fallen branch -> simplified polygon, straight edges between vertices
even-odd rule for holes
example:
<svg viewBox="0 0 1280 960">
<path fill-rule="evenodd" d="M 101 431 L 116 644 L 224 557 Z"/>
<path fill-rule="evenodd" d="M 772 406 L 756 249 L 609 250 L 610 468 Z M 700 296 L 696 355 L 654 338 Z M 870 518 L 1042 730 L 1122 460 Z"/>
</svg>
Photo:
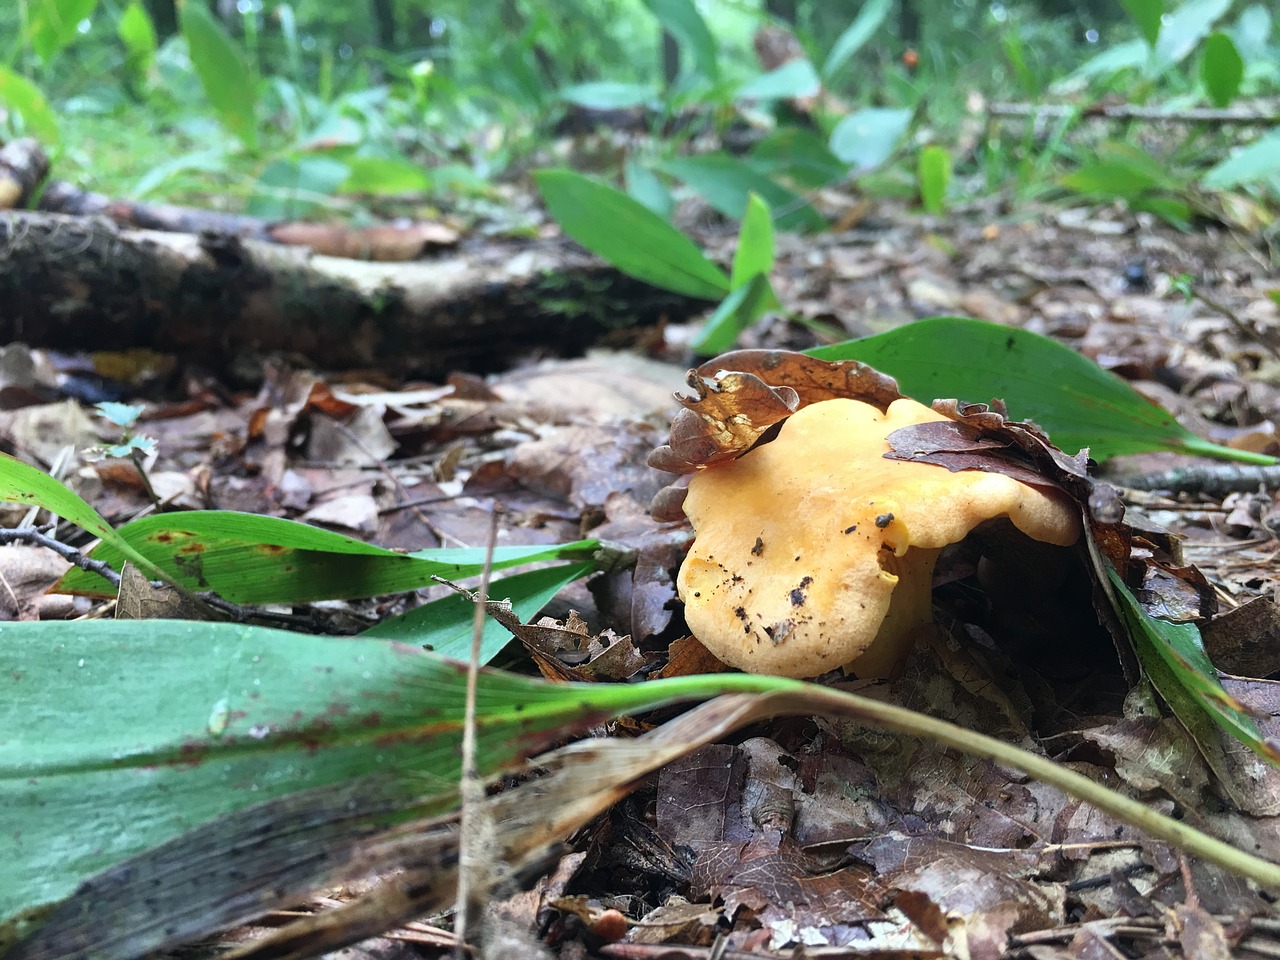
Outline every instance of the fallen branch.
<svg viewBox="0 0 1280 960">
<path fill-rule="evenodd" d="M 498 243 L 481 250 L 408 263 L 374 263 L 313 254 L 307 250 L 232 236 L 123 229 L 106 219 L 20 211 L 0 211 L 0 342 L 24 341 L 33 346 L 82 351 L 147 347 L 215 365 L 251 352 L 292 352 L 324 368 L 378 367 L 393 375 L 439 375 L 454 369 L 493 370 L 535 352 L 577 353 L 613 328 L 690 316 L 705 303 L 665 292 L 625 276 L 567 244 L 554 241 Z"/>
<path fill-rule="evenodd" d="M 994 103 L 987 108 L 988 116 L 995 117 L 1034 118 L 1038 120 L 1078 116 L 1085 119 L 1136 120 L 1153 123 L 1178 124 L 1206 123 L 1244 125 L 1274 125 L 1280 122 L 1280 111 L 1273 108 L 1255 109 L 1229 109 L 1191 108 L 1173 111 L 1157 107 L 1147 107 L 1128 104 L 1091 104 L 1083 107 L 1066 104 Z"/>
</svg>

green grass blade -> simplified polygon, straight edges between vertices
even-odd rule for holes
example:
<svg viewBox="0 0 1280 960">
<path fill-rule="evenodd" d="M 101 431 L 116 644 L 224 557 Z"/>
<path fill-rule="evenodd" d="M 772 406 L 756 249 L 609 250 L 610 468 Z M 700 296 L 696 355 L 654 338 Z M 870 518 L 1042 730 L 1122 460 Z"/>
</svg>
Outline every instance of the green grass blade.
<svg viewBox="0 0 1280 960">
<path fill-rule="evenodd" d="M 541 170 L 534 174 L 535 182 L 551 215 L 568 236 L 621 271 L 658 287 L 694 297 L 719 299 L 729 292 L 729 279 L 691 240 L 652 211 L 626 194 L 570 170 Z"/>
<path fill-rule="evenodd" d="M 92 557 L 117 567 L 123 545 L 192 591 L 212 590 L 234 603 L 298 603 L 326 599 L 346 599 L 414 589 L 431 584 L 434 576 L 455 580 L 478 575 L 484 566 L 484 548 L 436 549 L 403 554 L 300 522 L 229 511 L 195 511 L 147 516 L 129 523 L 93 551 Z M 600 546 L 596 540 L 586 540 L 564 545 L 506 546 L 494 550 L 495 571 L 525 563 L 553 560 L 579 560 L 590 555 Z M 74 568 L 57 583 L 58 591 L 93 595 L 112 595 L 108 584 L 96 575 Z"/>
<path fill-rule="evenodd" d="M 1266 741 L 1253 718 L 1222 686 L 1216 669 L 1205 653 L 1198 629 L 1194 623 L 1176 624 L 1148 616 L 1113 568 L 1107 567 L 1111 583 L 1120 602 L 1120 609 L 1144 669 L 1157 691 L 1197 741 L 1206 737 L 1205 722 L 1210 720 L 1269 763 L 1280 766 L 1280 748 Z"/>
<path fill-rule="evenodd" d="M 1177 423 L 1171 413 L 1141 396 L 1124 381 L 1065 346 L 1039 334 L 972 319 L 945 317 L 921 320 L 875 336 L 811 350 L 810 354 L 827 360 L 856 359 L 895 377 L 904 393 L 926 403 L 943 397 L 969 402 L 988 402 L 995 397 L 1006 401 L 1011 418 L 1034 420 L 1049 434 L 1055 444 L 1070 453 L 1087 446 L 1097 460 L 1124 454 L 1161 450 L 1259 464 L 1276 463 L 1275 458 L 1221 446 L 1198 437 Z"/>
<path fill-rule="evenodd" d="M 225 127 L 235 135 L 251 150 L 256 150 L 258 141 L 257 123 L 255 114 L 257 99 L 253 79 L 241 50 L 206 6 L 194 1 L 179 6 L 181 30 L 186 41 L 192 64 L 207 98 Z"/>
<path fill-rule="evenodd" d="M 463 660 L 470 658 L 474 618 L 474 603 L 469 597 L 459 594 L 450 594 L 399 616 L 386 620 L 361 634 L 362 638 L 390 640 L 418 644 L 430 644 L 429 649 L 442 656 Z M 527 622 L 543 608 L 561 588 L 594 571 L 594 562 L 586 561 L 547 568 L 496 579 L 490 583 L 488 593 L 490 600 L 511 600 L 513 613 L 523 622 Z M 489 663 L 512 638 L 510 633 L 495 620 L 487 619 L 483 633 L 479 663 Z"/>
<path fill-rule="evenodd" d="M 126 559 L 155 579 L 168 579 L 166 575 L 115 531 L 105 519 L 73 491 L 47 473 L 6 454 L 0 454 L 0 500 L 11 502 L 25 503 L 41 507 L 101 539 L 114 553 L 113 569 L 121 570 L 121 561 Z M 98 575 L 87 575 L 96 583 L 106 584 Z"/>
</svg>

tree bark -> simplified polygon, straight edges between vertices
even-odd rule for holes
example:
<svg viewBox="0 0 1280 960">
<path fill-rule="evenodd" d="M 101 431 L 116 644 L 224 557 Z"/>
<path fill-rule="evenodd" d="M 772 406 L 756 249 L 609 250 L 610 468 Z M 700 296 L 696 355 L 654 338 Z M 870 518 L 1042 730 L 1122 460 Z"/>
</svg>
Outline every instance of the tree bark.
<svg viewBox="0 0 1280 960">
<path fill-rule="evenodd" d="M 441 376 L 456 369 L 490 372 L 538 351 L 572 356 L 599 340 L 610 328 L 686 317 L 706 307 L 703 302 L 669 294 L 629 278 L 563 243 L 500 244 L 435 260 L 393 264 L 347 260 L 233 236 L 179 234 L 121 228 L 106 219 L 11 211 L 0 214 L 0 342 L 23 341 L 34 346 L 81 351 L 148 347 L 216 366 L 254 352 L 288 352 L 302 355 L 321 368 L 378 367 L 396 375 Z"/>
</svg>

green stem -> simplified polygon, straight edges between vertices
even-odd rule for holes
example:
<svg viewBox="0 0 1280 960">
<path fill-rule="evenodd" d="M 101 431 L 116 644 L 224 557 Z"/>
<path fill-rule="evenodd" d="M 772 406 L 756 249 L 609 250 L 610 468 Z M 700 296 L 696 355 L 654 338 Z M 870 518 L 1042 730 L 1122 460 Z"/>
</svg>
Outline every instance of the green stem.
<svg viewBox="0 0 1280 960">
<path fill-rule="evenodd" d="M 766 715 L 822 713 L 849 717 L 878 728 L 915 736 L 1010 767 L 1059 789 L 1077 800 L 1085 801 L 1151 837 L 1173 844 L 1186 851 L 1274 890 L 1280 888 L 1280 866 L 1239 849 L 1109 789 L 1064 766 L 1013 745 L 909 709 L 838 690 L 780 678 L 728 674 L 721 676 L 700 676 L 653 681 L 642 685 L 651 694 L 659 693 L 655 685 L 671 690 L 674 699 L 701 698 L 715 693 L 754 692 L 769 695 L 763 713 L 746 719 L 757 720 Z"/>
</svg>

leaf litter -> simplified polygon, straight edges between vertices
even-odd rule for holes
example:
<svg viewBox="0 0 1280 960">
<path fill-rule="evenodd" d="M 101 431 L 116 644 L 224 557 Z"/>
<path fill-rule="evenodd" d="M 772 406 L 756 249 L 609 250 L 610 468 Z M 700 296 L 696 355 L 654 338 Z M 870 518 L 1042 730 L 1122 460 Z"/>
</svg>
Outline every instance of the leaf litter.
<svg viewBox="0 0 1280 960">
<path fill-rule="evenodd" d="M 537 932 L 562 955 L 701 956 L 834 948 L 980 956 L 1164 955 L 1210 956 L 1270 947 L 1270 895 L 1000 765 L 846 721 L 794 718 L 754 728 L 755 736 L 702 747 L 643 779 L 626 803 L 615 792 L 579 820 L 573 853 L 554 854 L 534 872 L 557 878 L 531 906 L 499 888 L 493 910 L 518 918 L 516 943 L 532 957 Z M 484 382 L 461 375 L 448 383 L 395 383 L 357 372 L 326 377 L 275 363 L 256 389 L 183 372 L 150 399 L 136 430 L 159 441 L 149 476 L 170 507 L 232 509 L 304 520 L 386 547 L 408 550 L 482 544 L 494 504 L 501 503 L 499 544 L 538 545 L 598 537 L 630 549 L 629 563 L 563 589 L 534 633 L 544 670 L 566 680 L 617 650 L 602 676 L 612 680 L 701 672 L 714 665 L 682 630 L 671 578 L 690 536 L 683 524 L 651 518 L 649 501 L 674 479 L 642 466 L 669 426 L 684 367 L 599 354 L 583 360 L 543 362 Z M 1196 435 L 1243 450 L 1275 453 L 1276 377 L 1264 338 L 1278 323 L 1257 264 L 1223 246 L 1142 226 L 1116 238 L 1059 223 L 954 226 L 946 236 L 898 219 L 872 220 L 839 237 L 808 238 L 805 251 L 784 249 L 779 295 L 807 318 L 868 334 L 926 314 L 963 313 L 1055 336 L 1158 399 Z M 1215 727 L 1187 732 L 1144 682 L 1130 689 L 1110 637 L 1094 619 L 1096 592 L 1055 599 L 1046 609 L 1007 608 L 975 587 L 977 559 L 961 550 L 938 570 L 936 600 L 949 629 L 918 649 L 893 687 L 830 679 L 1018 743 L 1272 859 L 1280 859 L 1276 771 Z M 1108 464 L 1137 533 L 1095 537 L 1106 560 L 1160 571 L 1143 601 L 1205 617 L 1204 639 L 1228 693 L 1274 743 L 1274 551 L 1272 493 L 1234 514 L 1210 484 L 1131 495 L 1124 480 L 1197 462 L 1173 454 L 1138 454 Z M 1069 449 L 1064 459 L 1012 425 L 982 421 L 987 440 L 955 454 L 1071 487 L 1097 531 L 1107 527 L 1109 495 L 1089 501 L 1100 482 Z M 0 431 L 14 450 L 50 467 L 61 450 L 115 439 L 66 400 L 38 418 L 31 400 L 51 400 L 52 383 L 26 383 L 28 399 L 0 413 Z M 116 526 L 156 509 L 126 470 L 74 458 L 66 478 Z M 306 610 L 313 630 L 349 632 L 351 616 L 370 624 L 445 594 L 442 587 Z M 771 412 L 746 426 L 723 416 L 715 447 L 736 456 L 756 442 L 809 390 L 807 373 L 789 396 L 775 387 L 757 398 Z M 1260 339 L 1242 339 L 1240 324 L 1169 296 L 1170 278 L 1185 271 L 1209 279 Z M 63 617 L 72 610 L 40 599 L 58 572 L 6 576 L 14 618 Z M 747 333 L 749 347 L 811 347 L 811 336 L 773 319 Z M 1137 261 L 1152 280 L 1146 291 L 1126 280 Z M 382 931 L 391 913 L 364 914 L 369 935 Z M 578 773 L 550 806 L 584 789 Z M 942 438 L 913 436 L 911 448 L 944 446 Z M 1169 528 L 1183 543 L 1162 539 L 1146 526 Z M 624 925 L 603 936 L 605 914 Z M 1234 623 L 1255 608 L 1248 632 Z"/>
</svg>

